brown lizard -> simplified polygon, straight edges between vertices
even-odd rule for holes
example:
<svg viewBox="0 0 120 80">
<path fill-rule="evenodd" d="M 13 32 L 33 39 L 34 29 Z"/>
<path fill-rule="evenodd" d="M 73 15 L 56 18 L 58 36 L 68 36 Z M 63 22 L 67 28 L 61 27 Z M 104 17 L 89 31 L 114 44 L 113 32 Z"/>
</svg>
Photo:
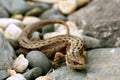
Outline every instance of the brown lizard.
<svg viewBox="0 0 120 80">
<path fill-rule="evenodd" d="M 65 60 L 66 60 L 66 64 L 72 68 L 77 69 L 84 69 L 86 67 L 85 64 L 87 57 L 86 51 L 84 51 L 83 42 L 80 38 L 75 36 L 69 35 L 69 30 L 68 26 L 64 21 L 60 20 L 44 20 L 36 23 L 32 26 L 26 27 L 21 34 L 18 40 L 21 47 L 25 48 L 23 49 L 34 50 L 39 50 L 43 52 L 48 58 L 50 58 L 54 56 L 55 56 L 55 59 L 57 55 L 59 57 L 60 57 L 64 55 L 65 54 L 55 54 L 55 53 L 64 49 L 66 49 Z M 36 30 L 46 25 L 51 24 L 55 24 L 53 23 L 57 23 L 65 25 L 67 29 L 67 34 L 63 35 L 56 36 L 48 39 L 40 40 L 36 41 L 32 41 L 29 39 L 32 33 Z M 58 63 L 60 59 L 58 58 L 53 61 L 57 63 L 58 60 Z"/>
</svg>

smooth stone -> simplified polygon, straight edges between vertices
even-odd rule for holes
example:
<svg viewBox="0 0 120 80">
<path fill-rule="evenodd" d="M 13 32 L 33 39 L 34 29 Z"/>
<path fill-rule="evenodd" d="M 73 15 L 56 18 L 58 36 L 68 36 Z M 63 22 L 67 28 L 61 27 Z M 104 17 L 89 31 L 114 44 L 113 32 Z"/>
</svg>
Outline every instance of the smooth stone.
<svg viewBox="0 0 120 80">
<path fill-rule="evenodd" d="M 45 76 L 41 76 L 35 79 L 36 80 L 55 80 L 50 77 L 46 76 Z"/>
<path fill-rule="evenodd" d="M 88 51 L 87 50 L 88 56 L 88 62 L 86 63 L 87 67 L 85 70 L 75 70 L 70 68 L 66 66 L 63 66 L 55 70 L 51 73 L 47 74 L 47 76 L 54 78 L 58 80 L 119 80 L 120 78 L 120 67 L 119 63 L 120 65 L 120 59 L 119 61 L 120 55 L 120 48 L 103 48 L 99 49 L 95 49 Z"/>
<path fill-rule="evenodd" d="M 73 12 L 78 8 L 81 6 L 85 5 L 87 3 L 91 1 L 89 0 L 62 0 L 58 2 L 58 7 L 60 11 L 64 14 L 68 14 L 67 15 Z"/>
<path fill-rule="evenodd" d="M 13 59 L 17 58 L 16 57 L 14 49 L 12 47 L 8 41 L 8 40 L 5 39 L 1 33 L 0 34 L 0 70 L 3 70 L 8 68 L 12 68 L 13 63 Z"/>
<path fill-rule="evenodd" d="M 27 71 L 23 74 L 26 79 L 29 80 L 36 80 L 34 79 L 42 75 L 42 69 L 38 67 L 36 67 L 32 69 Z"/>
<path fill-rule="evenodd" d="M 83 37 L 84 45 L 86 49 L 98 48 L 102 47 L 101 40 L 97 39 L 93 37 L 82 35 Z"/>
<path fill-rule="evenodd" d="M 31 0 L 34 1 L 41 2 L 53 4 L 59 1 L 60 0 Z"/>
<path fill-rule="evenodd" d="M 5 31 L 1 28 L 0 27 L 0 31 L 3 35 L 4 32 Z"/>
<path fill-rule="evenodd" d="M 23 20 L 23 24 L 26 24 L 24 25 L 29 26 L 35 23 L 40 21 L 40 19 L 36 17 L 30 16 L 26 16 Z"/>
<path fill-rule="evenodd" d="M 22 31 L 23 30 L 14 24 L 9 24 L 7 28 L 5 29 L 4 34 L 4 35 L 7 39 L 18 40 L 18 38 L 20 35 Z"/>
<path fill-rule="evenodd" d="M 14 19 L 21 20 L 22 22 L 23 18 L 24 18 L 22 14 L 15 14 L 17 15 L 13 15 L 12 18 Z"/>
<path fill-rule="evenodd" d="M 120 10 L 118 9 L 120 6 L 120 1 L 118 0 L 94 0 L 86 6 L 84 8 L 80 9 L 72 14 L 68 16 L 68 19 L 76 23 L 79 27 L 85 31 L 84 34 L 89 35 L 91 36 L 102 40 L 101 44 L 103 44 L 103 47 L 120 47 L 120 41 L 119 43 L 120 37 L 118 34 L 120 34 L 120 30 L 119 25 L 120 27 L 120 21 L 119 16 Z"/>
<path fill-rule="evenodd" d="M 27 69 L 29 61 L 28 63 L 28 60 L 23 56 L 25 55 L 21 54 L 14 60 L 13 67 L 13 69 L 17 72 L 22 73 Z"/>
<path fill-rule="evenodd" d="M 0 70 L 0 80 L 4 80 L 10 75 L 5 71 L 7 70 Z"/>
<path fill-rule="evenodd" d="M 40 16 L 41 19 L 56 19 L 67 20 L 67 19 L 64 15 L 63 16 L 61 12 L 60 14 L 60 11 L 56 8 L 53 8 L 49 9 L 43 12 Z"/>
<path fill-rule="evenodd" d="M 39 16 L 44 10 L 45 9 L 41 9 L 37 7 L 34 8 L 30 10 L 26 13 L 26 16 Z"/>
<path fill-rule="evenodd" d="M 8 12 L 2 7 L 0 5 L 0 18 L 8 18 L 9 16 Z"/>
<path fill-rule="evenodd" d="M 16 19 L 8 18 L 0 18 L 0 27 L 4 29 L 6 29 L 9 24 L 14 24 L 20 27 L 21 28 L 25 27 L 24 26 L 22 22 Z"/>
<path fill-rule="evenodd" d="M 49 33 L 49 32 L 53 32 L 54 30 L 54 25 L 52 24 L 48 25 L 47 25 L 43 27 L 42 28 L 42 34 Z"/>
<path fill-rule="evenodd" d="M 23 75 L 21 74 L 16 74 L 16 75 L 8 77 L 6 80 L 26 80 L 28 79 L 25 79 Z"/>
<path fill-rule="evenodd" d="M 26 0 L 19 0 L 21 1 L 15 0 L 14 1 L 8 0 L 0 0 L 0 4 L 4 7 L 6 8 L 4 9 L 8 9 L 6 10 L 12 14 L 24 13 L 31 8 L 30 7 L 25 1 Z"/>
<path fill-rule="evenodd" d="M 32 8 L 33 9 L 37 7 L 38 8 L 42 10 L 40 11 L 45 10 L 46 10 L 50 8 L 51 6 L 51 4 L 44 3 L 40 2 L 40 3 L 32 1 L 27 1 L 27 2 Z M 29 11 L 28 10 L 28 12 L 29 12 Z"/>
<path fill-rule="evenodd" d="M 45 74 L 49 71 L 50 67 L 50 61 L 48 59 L 42 52 L 38 51 L 32 51 L 28 53 L 26 57 L 27 58 L 29 62 L 29 66 L 32 68 L 36 67 L 40 67 L 42 69 L 43 73 L 44 74 Z"/>
</svg>

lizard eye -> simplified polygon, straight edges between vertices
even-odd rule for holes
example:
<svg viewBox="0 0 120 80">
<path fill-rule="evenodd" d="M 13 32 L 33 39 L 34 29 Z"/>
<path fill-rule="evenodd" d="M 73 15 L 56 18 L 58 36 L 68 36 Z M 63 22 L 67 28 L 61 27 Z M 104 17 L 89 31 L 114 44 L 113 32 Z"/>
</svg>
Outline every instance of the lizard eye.
<svg viewBox="0 0 120 80">
<path fill-rule="evenodd" d="M 76 65 L 79 64 L 77 62 L 73 62 L 75 66 Z"/>
</svg>

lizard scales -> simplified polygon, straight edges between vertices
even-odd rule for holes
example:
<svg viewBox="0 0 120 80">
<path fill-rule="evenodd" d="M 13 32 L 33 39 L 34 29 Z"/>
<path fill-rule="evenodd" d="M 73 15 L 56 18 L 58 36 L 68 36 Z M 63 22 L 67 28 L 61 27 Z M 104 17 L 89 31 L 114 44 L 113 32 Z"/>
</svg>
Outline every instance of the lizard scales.
<svg viewBox="0 0 120 80">
<path fill-rule="evenodd" d="M 41 21 L 37 23 L 32 26 L 26 27 L 21 34 L 18 40 L 20 45 L 21 46 L 26 49 L 31 50 L 39 50 L 43 52 L 47 57 L 50 57 L 55 55 L 55 52 L 62 50 L 64 48 L 66 48 L 66 61 L 67 65 L 75 69 L 81 69 L 85 68 L 85 63 L 87 56 L 84 50 L 83 43 L 83 42 L 80 38 L 75 36 L 69 35 L 69 30 L 68 26 L 64 21 L 58 20 L 44 20 L 42 21 Z M 67 34 L 65 35 L 61 35 L 57 36 L 47 39 L 35 41 L 32 41 L 29 39 L 32 33 L 36 30 L 46 25 L 51 24 L 55 24 L 53 23 L 57 23 L 65 25 L 67 29 Z"/>
</svg>

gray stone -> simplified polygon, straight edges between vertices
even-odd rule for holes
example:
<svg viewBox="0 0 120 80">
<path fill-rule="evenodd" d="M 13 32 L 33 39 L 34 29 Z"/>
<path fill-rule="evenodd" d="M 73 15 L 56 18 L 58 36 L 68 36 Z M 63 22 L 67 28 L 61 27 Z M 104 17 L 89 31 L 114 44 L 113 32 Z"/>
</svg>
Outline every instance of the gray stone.
<svg viewBox="0 0 120 80">
<path fill-rule="evenodd" d="M 20 1 L 16 0 L 0 0 L 0 4 L 8 10 L 11 14 L 24 13 L 31 8 L 30 7 L 24 0 L 18 0 Z"/>
<path fill-rule="evenodd" d="M 52 8 L 48 10 L 47 10 L 40 15 L 40 18 L 43 19 L 57 19 L 66 20 L 66 18 L 63 14 L 62 16 L 62 12 L 61 14 L 60 11 L 58 9 Z"/>
<path fill-rule="evenodd" d="M 9 42 L 3 37 L 1 33 L 0 34 L 0 70 L 7 69 L 8 68 L 12 68 L 13 60 L 15 58 L 16 58 L 15 52 Z"/>
<path fill-rule="evenodd" d="M 88 60 L 86 64 L 87 66 L 85 70 L 74 70 L 70 68 L 65 66 L 57 69 L 47 75 L 58 80 L 119 80 L 120 78 L 120 59 L 119 61 L 120 57 L 120 48 L 102 48 L 100 49 L 94 49 L 87 52 L 88 54 Z"/>
<path fill-rule="evenodd" d="M 40 67 L 42 69 L 43 73 L 44 74 L 48 72 L 50 68 L 50 61 L 48 59 L 42 52 L 38 51 L 32 51 L 28 53 L 26 57 L 27 58 L 29 62 L 29 66 L 32 68 L 36 67 Z"/>
<path fill-rule="evenodd" d="M 38 77 L 41 76 L 42 72 L 42 69 L 38 67 L 36 67 L 28 71 L 23 74 L 26 79 L 29 80 L 36 80 L 34 79 Z"/>
<path fill-rule="evenodd" d="M 7 70 L 0 70 L 0 80 L 4 80 L 10 75 L 5 71 Z"/>
<path fill-rule="evenodd" d="M 84 46 L 86 49 L 90 49 L 95 48 L 102 47 L 101 41 L 100 40 L 93 37 L 91 37 L 83 35 Z"/>
<path fill-rule="evenodd" d="M 0 18 L 8 18 L 9 16 L 8 12 L 2 7 L 0 5 Z"/>
<path fill-rule="evenodd" d="M 84 33 L 87 35 L 89 35 L 102 40 L 102 43 L 104 47 L 120 47 L 120 26 L 119 28 L 120 24 L 120 19 L 119 15 L 120 11 L 119 6 L 120 8 L 120 1 L 118 0 L 92 0 L 91 3 L 90 3 L 86 6 L 81 9 L 80 9 L 76 12 L 75 12 L 68 17 L 68 19 L 74 21 L 77 25 L 83 29 L 84 29 Z"/>
<path fill-rule="evenodd" d="M 28 1 L 28 3 L 32 5 L 29 5 L 33 8 L 27 12 L 26 15 L 27 16 L 38 16 L 46 10 L 50 8 L 51 6 L 48 4 L 44 3 L 32 2 Z"/>
<path fill-rule="evenodd" d="M 44 27 L 42 27 L 42 34 L 49 33 L 49 32 L 53 32 L 54 30 L 54 25 L 52 23 L 51 25 L 47 25 Z"/>
</svg>

